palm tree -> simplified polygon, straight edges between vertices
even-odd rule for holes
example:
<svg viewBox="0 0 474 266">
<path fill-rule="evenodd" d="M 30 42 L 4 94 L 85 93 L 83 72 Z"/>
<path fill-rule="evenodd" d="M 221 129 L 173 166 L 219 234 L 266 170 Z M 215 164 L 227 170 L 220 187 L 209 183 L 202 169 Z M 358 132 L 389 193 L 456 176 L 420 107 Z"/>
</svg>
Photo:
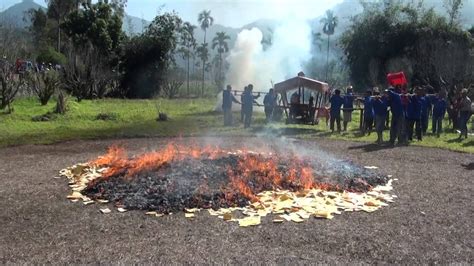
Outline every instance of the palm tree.
<svg viewBox="0 0 474 266">
<path fill-rule="evenodd" d="M 183 47 L 180 50 L 183 56 L 183 58 L 187 60 L 187 93 L 189 97 L 190 90 L 189 86 L 190 80 L 190 60 L 194 53 L 194 51 L 196 47 L 196 41 L 194 37 L 194 30 L 197 27 L 188 22 L 183 23 L 182 32 L 182 38 L 181 42 Z"/>
<path fill-rule="evenodd" d="M 229 51 L 229 47 L 227 41 L 228 40 L 230 40 L 230 36 L 226 35 L 226 33 L 224 32 L 217 32 L 215 37 L 213 38 L 212 49 L 215 49 L 217 46 L 218 58 L 218 67 L 219 71 L 218 78 L 219 83 L 218 84 L 218 89 L 221 89 L 222 85 L 223 77 L 222 66 L 223 60 L 222 56 L 223 54 L 228 52 Z"/>
<path fill-rule="evenodd" d="M 204 31 L 204 36 L 203 45 L 206 45 L 205 48 L 207 50 L 206 36 L 208 28 L 213 25 L 214 21 L 214 19 L 211 15 L 211 11 L 209 10 L 203 10 L 198 16 L 198 21 L 202 30 Z M 205 68 L 205 67 L 203 67 L 202 78 L 202 96 L 204 92 Z M 203 61 L 203 66 L 205 66 L 207 61 Z"/>
<path fill-rule="evenodd" d="M 211 11 L 209 10 L 203 10 L 198 16 L 198 21 L 202 30 L 204 31 L 204 38 L 203 43 L 206 43 L 206 39 L 207 29 L 211 26 L 212 26 L 214 22 L 214 18 L 211 15 Z"/>
<path fill-rule="evenodd" d="M 327 51 L 326 76 L 326 81 L 328 80 L 329 64 L 329 54 L 330 40 L 330 36 L 333 35 L 338 24 L 338 19 L 331 10 L 327 10 L 326 13 L 326 17 L 322 18 L 320 22 L 324 24 L 323 29 L 323 33 L 327 35 L 328 36 Z"/>
<path fill-rule="evenodd" d="M 199 46 L 196 48 L 197 55 L 201 60 L 203 62 L 202 67 L 202 71 L 203 75 L 202 84 L 201 96 L 205 95 L 204 94 L 204 77 L 207 65 L 205 63 L 209 58 L 209 51 L 207 45 L 209 44 L 205 43 L 203 43 Z"/>
</svg>

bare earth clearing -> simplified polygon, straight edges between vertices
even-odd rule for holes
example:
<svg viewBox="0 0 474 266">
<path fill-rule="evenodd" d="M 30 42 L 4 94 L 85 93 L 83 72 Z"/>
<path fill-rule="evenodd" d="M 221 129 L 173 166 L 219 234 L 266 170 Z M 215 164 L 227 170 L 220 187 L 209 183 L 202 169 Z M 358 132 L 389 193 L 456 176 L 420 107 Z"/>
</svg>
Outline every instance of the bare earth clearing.
<svg viewBox="0 0 474 266">
<path fill-rule="evenodd" d="M 69 191 L 66 179 L 54 179 L 59 170 L 79 162 L 86 162 L 104 153 L 107 147 L 118 141 L 74 141 L 50 145 L 30 145 L 0 149 L 0 264 L 11 263 L 130 263 L 134 262 L 175 263 L 298 263 L 351 262 L 372 263 L 377 262 L 394 263 L 447 262 L 474 263 L 472 222 L 474 218 L 472 203 L 474 155 L 414 146 L 379 150 L 367 144 L 320 139 L 313 141 L 300 141 L 310 149 L 318 146 L 323 150 L 362 165 L 374 165 L 398 179 L 394 184 L 397 201 L 374 213 L 344 213 L 331 220 L 312 219 L 302 224 L 289 223 L 273 224 L 266 218 L 261 226 L 240 229 L 236 223 L 228 223 L 202 212 L 193 221 L 185 219 L 183 213 L 159 218 L 145 216 L 143 212 L 100 214 L 98 205 L 84 206 L 80 203 L 71 203 L 65 198 Z M 167 139 L 131 139 L 123 140 L 130 152 L 137 152 L 166 143 Z M 233 138 L 224 141 L 239 143 L 243 140 Z"/>
</svg>

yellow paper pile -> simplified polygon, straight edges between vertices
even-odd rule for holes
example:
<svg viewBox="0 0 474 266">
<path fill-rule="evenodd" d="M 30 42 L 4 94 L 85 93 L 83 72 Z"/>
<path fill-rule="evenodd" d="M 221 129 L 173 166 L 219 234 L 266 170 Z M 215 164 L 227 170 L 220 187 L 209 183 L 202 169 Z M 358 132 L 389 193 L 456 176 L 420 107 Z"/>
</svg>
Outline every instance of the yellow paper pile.
<svg viewBox="0 0 474 266">
<path fill-rule="evenodd" d="M 335 215 L 341 214 L 343 212 L 363 211 L 368 213 L 373 212 L 393 202 L 396 196 L 390 193 L 393 189 L 392 182 L 397 179 L 390 179 L 385 186 L 377 186 L 370 191 L 365 193 L 327 191 L 319 189 L 314 189 L 296 192 L 284 190 L 278 191 L 266 191 L 258 194 L 256 201 L 243 208 L 222 208 L 218 210 L 208 209 L 209 214 L 229 222 L 236 222 L 242 227 L 255 226 L 261 224 L 261 218 L 272 214 L 272 221 L 275 223 L 283 223 L 284 221 L 300 223 L 311 218 L 333 219 Z M 73 202 L 82 201 L 85 206 L 95 202 L 104 203 L 109 202 L 101 199 L 94 201 L 81 193 L 90 182 L 100 177 L 106 168 L 98 169 L 87 164 L 79 164 L 60 171 L 60 176 L 68 178 L 72 193 L 66 197 Z M 192 220 L 200 210 L 196 208 L 191 209 L 185 209 L 185 217 Z M 160 217 L 164 215 L 153 211 L 145 213 L 155 217 Z M 110 209 L 101 209 L 101 213 L 110 213 Z M 123 208 L 118 208 L 118 212 L 124 212 L 128 210 Z M 240 216 L 237 212 L 241 212 Z"/>
</svg>

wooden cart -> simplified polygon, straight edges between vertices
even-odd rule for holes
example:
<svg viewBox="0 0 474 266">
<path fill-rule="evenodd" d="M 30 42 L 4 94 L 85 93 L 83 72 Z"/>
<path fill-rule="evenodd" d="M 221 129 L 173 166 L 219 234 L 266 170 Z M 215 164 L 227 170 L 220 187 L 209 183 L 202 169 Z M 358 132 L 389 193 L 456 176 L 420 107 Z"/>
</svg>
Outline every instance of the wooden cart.
<svg viewBox="0 0 474 266">
<path fill-rule="evenodd" d="M 280 100 L 277 109 L 284 112 L 286 116 L 286 123 L 294 123 L 315 124 L 315 115 L 316 111 L 325 106 L 329 98 L 329 87 L 327 83 L 305 77 L 301 74 L 296 77 L 281 82 L 274 85 L 275 92 L 280 95 Z M 310 106 L 310 97 L 313 97 L 313 104 Z"/>
</svg>

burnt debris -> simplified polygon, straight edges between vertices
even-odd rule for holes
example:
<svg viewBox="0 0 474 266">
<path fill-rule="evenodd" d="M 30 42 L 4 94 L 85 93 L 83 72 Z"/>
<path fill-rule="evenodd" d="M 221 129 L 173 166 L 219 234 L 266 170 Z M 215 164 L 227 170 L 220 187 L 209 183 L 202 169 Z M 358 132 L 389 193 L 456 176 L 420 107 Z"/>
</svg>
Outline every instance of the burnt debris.
<svg viewBox="0 0 474 266">
<path fill-rule="evenodd" d="M 255 200 L 255 195 L 263 191 L 282 189 L 298 191 L 316 187 L 326 190 L 365 192 L 378 185 L 385 185 L 388 180 L 387 176 L 382 175 L 345 161 L 323 161 L 312 158 L 281 157 L 259 154 L 226 154 L 216 157 L 209 157 L 202 155 L 198 157 L 188 156 L 173 159 L 159 165 L 154 169 L 146 169 L 131 176 L 127 174 L 126 168 L 115 172 L 117 174 L 103 178 L 89 184 L 83 193 L 93 199 L 106 199 L 129 210 L 145 210 L 166 213 L 181 211 L 185 208 L 221 208 L 247 206 L 249 201 Z"/>
</svg>

